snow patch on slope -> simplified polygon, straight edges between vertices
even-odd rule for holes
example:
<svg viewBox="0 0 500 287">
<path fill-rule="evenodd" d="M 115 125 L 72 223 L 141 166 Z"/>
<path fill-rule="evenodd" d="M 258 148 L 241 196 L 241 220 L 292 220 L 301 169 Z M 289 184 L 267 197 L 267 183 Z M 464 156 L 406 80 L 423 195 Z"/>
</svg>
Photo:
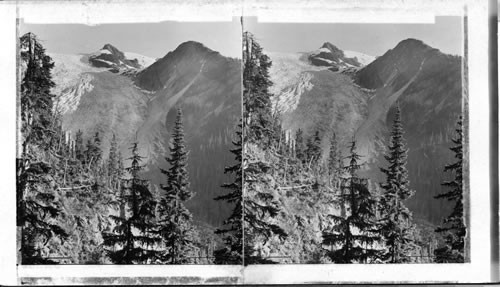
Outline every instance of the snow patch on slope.
<svg viewBox="0 0 500 287">
<path fill-rule="evenodd" d="M 365 66 L 374 61 L 376 57 L 358 52 L 345 50 L 344 53 L 345 57 L 350 58 L 356 58 L 358 62 L 364 66 Z"/>
<path fill-rule="evenodd" d="M 52 91 L 57 97 L 61 95 L 63 91 L 67 89 L 76 85 L 79 81 L 82 74 L 92 72 L 102 72 L 108 70 L 105 68 L 99 68 L 93 67 L 88 64 L 87 55 L 75 55 L 63 54 L 47 53 L 54 61 L 55 65 L 52 71 L 52 76 L 53 80 L 56 84 Z"/>
<path fill-rule="evenodd" d="M 286 53 L 268 52 L 264 52 L 270 57 L 273 63 L 269 71 L 273 84 L 270 89 L 270 91 L 273 95 L 273 107 L 278 109 L 282 112 L 292 111 L 296 108 L 302 94 L 306 91 L 311 90 L 313 86 L 311 82 L 312 74 L 307 72 L 314 71 L 318 71 L 327 69 L 327 67 L 320 67 L 311 65 L 307 60 L 302 53 Z"/>
<path fill-rule="evenodd" d="M 80 78 L 78 83 L 72 87 L 63 91 L 61 95 L 56 98 L 55 109 L 63 114 L 74 112 L 77 108 L 81 98 L 83 94 L 92 91 L 94 87 L 91 83 L 94 77 L 90 74 L 82 74 Z"/>
<path fill-rule="evenodd" d="M 155 62 L 155 59 L 142 55 L 130 52 L 124 52 L 125 58 L 129 60 L 132 60 L 137 59 L 139 63 L 142 67 L 143 69 L 149 66 Z"/>
</svg>

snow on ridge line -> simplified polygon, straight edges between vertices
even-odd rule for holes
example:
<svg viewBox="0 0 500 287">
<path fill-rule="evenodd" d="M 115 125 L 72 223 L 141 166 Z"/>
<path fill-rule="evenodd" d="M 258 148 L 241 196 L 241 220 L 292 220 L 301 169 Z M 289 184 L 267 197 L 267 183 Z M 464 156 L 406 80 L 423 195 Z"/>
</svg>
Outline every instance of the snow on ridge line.
<svg viewBox="0 0 500 287">
<path fill-rule="evenodd" d="M 129 60 L 132 60 L 137 59 L 137 60 L 142 67 L 142 68 L 146 68 L 147 67 L 154 63 L 156 60 L 153 58 L 139 54 L 131 52 L 124 52 L 125 58 Z"/>
<path fill-rule="evenodd" d="M 345 57 L 350 58 L 357 58 L 358 62 L 364 66 L 368 65 L 369 64 L 375 60 L 375 57 L 370 55 L 369 55 L 359 52 L 347 50 L 345 50 L 344 53 Z"/>
<path fill-rule="evenodd" d="M 109 50 L 105 49 L 102 49 L 98 52 L 101 54 L 112 54 Z"/>
</svg>

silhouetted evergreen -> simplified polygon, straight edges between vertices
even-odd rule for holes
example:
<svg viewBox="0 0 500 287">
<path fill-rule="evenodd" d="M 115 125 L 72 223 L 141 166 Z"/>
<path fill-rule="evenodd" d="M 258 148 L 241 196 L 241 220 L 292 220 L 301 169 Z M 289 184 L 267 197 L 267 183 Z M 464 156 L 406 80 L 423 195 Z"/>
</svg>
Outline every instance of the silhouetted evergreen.
<svg viewBox="0 0 500 287">
<path fill-rule="evenodd" d="M 123 191 L 119 199 L 121 204 L 126 208 L 124 214 L 116 215 L 109 215 L 116 225 L 112 232 L 104 232 L 103 235 L 105 251 L 113 263 L 118 264 L 136 264 L 153 263 L 159 256 L 158 252 L 156 248 L 161 241 L 160 237 L 156 236 L 155 231 L 155 211 L 156 203 L 149 189 L 149 184 L 147 180 L 142 179 L 140 174 L 144 167 L 140 165 L 143 158 L 138 153 L 137 142 L 130 147 L 132 155 L 129 159 L 131 162 L 130 166 L 125 169 L 130 177 L 123 180 L 122 186 Z"/>
<path fill-rule="evenodd" d="M 343 166 L 342 165 L 342 158 L 338 144 L 337 138 L 335 133 L 332 134 L 330 141 L 330 147 L 328 159 L 328 171 L 330 179 L 330 183 L 334 188 L 338 187 Z"/>
<path fill-rule="evenodd" d="M 306 156 L 304 141 L 303 135 L 303 131 L 299 128 L 296 132 L 295 137 L 295 154 L 297 158 L 298 159 L 303 162 L 305 162 Z"/>
<path fill-rule="evenodd" d="M 307 143 L 307 151 L 306 149 L 307 156 L 307 160 L 308 164 L 311 164 L 316 165 L 319 161 L 321 157 L 321 140 L 320 136 L 319 131 L 316 131 L 312 137 L 308 138 Z"/>
<path fill-rule="evenodd" d="M 463 191 L 463 142 L 464 138 L 462 117 L 460 117 L 457 123 L 456 136 L 452 141 L 454 145 L 449 149 L 455 153 L 455 162 L 445 166 L 444 171 L 454 173 L 454 179 L 443 182 L 442 185 L 448 190 L 438 194 L 435 198 L 445 199 L 455 204 L 449 216 L 444 219 L 442 225 L 435 230 L 444 236 L 445 245 L 435 250 L 436 262 L 441 263 L 464 263 L 464 249 L 466 232 L 466 228 L 464 222 Z"/>
<path fill-rule="evenodd" d="M 270 147 L 274 139 L 275 133 L 273 125 L 273 119 L 272 106 L 268 89 L 272 84 L 269 75 L 269 69 L 271 65 L 270 58 L 262 52 L 262 48 L 251 33 L 243 32 L 243 83 L 244 87 L 243 96 L 243 118 L 244 136 L 247 142 L 258 142 L 264 148 Z"/>
<path fill-rule="evenodd" d="M 341 188 L 343 192 L 341 196 L 348 206 L 348 214 L 344 217 L 331 214 L 327 217 L 334 222 L 333 226 L 323 232 L 323 244 L 327 250 L 327 255 L 334 263 L 369 263 L 374 261 L 379 256 L 380 251 L 372 246 L 380 241 L 380 237 L 377 233 L 375 227 L 375 201 L 369 191 L 367 184 L 367 180 L 357 176 L 357 172 L 361 167 L 359 163 L 360 155 L 356 153 L 356 144 L 354 140 L 351 143 L 350 154 L 347 158 L 350 164 L 344 167 L 348 176 L 342 180 Z M 336 247 L 340 245 L 340 249 Z"/>
<path fill-rule="evenodd" d="M 275 237 L 282 240 L 287 237 L 285 231 L 278 225 L 272 222 L 278 214 L 280 207 L 274 196 L 275 187 L 272 181 L 272 172 L 278 168 L 277 162 L 270 162 L 263 158 L 266 153 L 279 153 L 279 147 L 277 141 L 282 133 L 280 119 L 273 113 L 269 88 L 272 84 L 269 75 L 269 70 L 271 62 L 268 56 L 263 53 L 262 48 L 251 33 L 245 32 L 243 36 L 243 83 L 244 87 L 243 98 L 243 148 L 244 162 L 243 169 L 244 181 L 243 192 L 244 201 L 243 212 L 244 236 L 245 240 L 244 253 L 244 264 L 267 263 L 275 263 L 261 254 L 262 249 L 259 247 Z"/>
<path fill-rule="evenodd" d="M 161 262 L 169 264 L 179 264 L 192 262 L 191 257 L 195 255 L 196 246 L 198 241 L 198 235 L 192 223 L 192 216 L 189 210 L 185 207 L 184 203 L 193 197 L 194 193 L 189 187 L 189 181 L 187 168 L 188 154 L 185 142 L 182 118 L 182 111 L 178 107 L 175 125 L 172 134 L 171 144 L 169 149 L 170 155 L 166 159 L 169 164 L 169 170 L 160 169 L 167 178 L 167 183 L 160 186 L 164 191 L 158 210 L 159 212 L 159 227 L 158 231 L 162 238 L 165 249 L 162 253 Z"/>
<path fill-rule="evenodd" d="M 26 70 L 21 83 L 20 110 L 20 124 L 19 151 L 16 163 L 17 182 L 16 186 L 17 198 L 17 226 L 21 227 L 21 264 L 52 264 L 57 263 L 48 258 L 50 254 L 42 254 L 42 246 L 55 236 L 63 239 L 67 237 L 66 231 L 52 221 L 62 212 L 54 193 L 58 186 L 55 180 L 57 172 L 53 167 L 60 166 L 54 139 L 59 128 L 52 109 L 54 96 L 49 90 L 55 85 L 52 80 L 51 71 L 54 65 L 51 58 L 45 54 L 45 50 L 35 35 L 31 33 L 27 33 L 20 38 L 21 61 L 26 64 Z"/>
<path fill-rule="evenodd" d="M 388 168 L 380 168 L 386 177 L 386 181 L 381 185 L 383 192 L 379 204 L 380 218 L 380 231 L 384 238 L 385 245 L 387 250 L 381 257 L 384 262 L 393 263 L 402 263 L 410 261 L 411 251 L 416 248 L 415 240 L 414 236 L 415 232 L 415 227 L 412 221 L 412 212 L 405 206 L 404 201 L 411 197 L 414 192 L 409 187 L 408 172 L 406 168 L 408 151 L 405 144 L 405 140 L 403 136 L 404 132 L 401 120 L 401 112 L 398 104 L 396 112 L 387 153 L 384 157 L 388 163 Z"/>
<path fill-rule="evenodd" d="M 225 246 L 221 249 L 215 251 L 215 264 L 243 264 L 243 223 L 242 225 L 243 218 L 242 207 L 243 209 L 242 194 L 242 130 L 241 122 L 237 127 L 235 139 L 233 141 L 234 148 L 230 152 L 234 155 L 236 163 L 231 166 L 225 167 L 225 174 L 233 174 L 234 180 L 230 183 L 226 183 L 221 186 L 229 191 L 226 194 L 216 197 L 215 200 L 223 200 L 230 204 L 234 205 L 231 215 L 224 222 L 224 227 L 219 228 L 216 230 L 216 234 L 224 235 L 223 239 Z"/>
</svg>

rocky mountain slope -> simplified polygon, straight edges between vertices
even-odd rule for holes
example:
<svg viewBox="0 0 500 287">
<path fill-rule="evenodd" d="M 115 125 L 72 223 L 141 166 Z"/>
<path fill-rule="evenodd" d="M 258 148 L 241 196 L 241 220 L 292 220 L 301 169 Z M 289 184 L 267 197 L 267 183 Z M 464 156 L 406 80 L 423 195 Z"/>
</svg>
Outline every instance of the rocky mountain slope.
<svg viewBox="0 0 500 287">
<path fill-rule="evenodd" d="M 180 106 L 183 110 L 187 145 L 190 150 L 189 170 L 191 179 L 191 186 L 196 195 L 188 204 L 196 220 L 218 226 L 226 216 L 230 208 L 212 199 L 222 192 L 220 185 L 228 179 L 223 173 L 224 166 L 231 163 L 232 157 L 229 152 L 234 128 L 240 115 L 240 64 L 238 60 L 227 58 L 195 42 L 186 42 L 151 65 L 151 59 L 135 54 L 123 52 L 110 45 L 105 45 L 103 49 L 91 55 L 53 55 L 55 66 L 53 73 L 56 84 L 57 106 L 63 117 L 63 128 L 74 135 L 80 128 L 84 133 L 85 140 L 98 131 L 102 138 L 102 148 L 106 159 L 112 135 L 116 135 L 122 155 L 128 157 L 130 144 L 135 141 L 139 141 L 140 153 L 145 158 L 148 169 L 146 176 L 154 183 L 160 183 L 165 180 L 159 172 L 159 167 L 166 168 L 167 164 L 164 158 L 167 154 L 169 137 L 175 116 L 175 107 Z M 105 66 L 96 62 L 110 64 Z"/>
<path fill-rule="evenodd" d="M 410 173 L 411 188 L 416 189 L 416 194 L 407 204 L 415 213 L 417 217 L 436 223 L 447 213 L 447 204 L 432 197 L 441 189 L 440 183 L 445 177 L 442 171 L 445 164 L 452 160 L 452 154 L 447 150 L 457 117 L 461 110 L 461 58 L 444 54 L 418 40 L 408 39 L 399 43 L 396 47 L 364 66 L 358 61 L 348 60 L 344 52 L 329 43 L 325 43 L 318 52 L 286 57 L 269 54 L 275 66 L 271 67 L 271 77 L 275 84 L 273 88 L 275 107 L 282 111 L 283 126 L 293 134 L 299 128 L 305 131 L 305 137 L 311 136 L 318 129 L 323 136 L 322 143 L 324 159 L 329 149 L 329 135 L 335 131 L 344 144 L 355 135 L 358 142 L 359 151 L 364 157 L 363 174 L 375 182 L 384 180 L 378 168 L 385 163 L 382 157 L 392 123 L 395 104 L 399 102 L 403 115 L 403 123 L 410 152 L 408 168 Z M 314 61 L 314 57 L 328 59 L 329 66 Z M 340 65 L 355 67 L 349 71 Z M 340 69 L 331 69 L 335 65 Z"/>
</svg>

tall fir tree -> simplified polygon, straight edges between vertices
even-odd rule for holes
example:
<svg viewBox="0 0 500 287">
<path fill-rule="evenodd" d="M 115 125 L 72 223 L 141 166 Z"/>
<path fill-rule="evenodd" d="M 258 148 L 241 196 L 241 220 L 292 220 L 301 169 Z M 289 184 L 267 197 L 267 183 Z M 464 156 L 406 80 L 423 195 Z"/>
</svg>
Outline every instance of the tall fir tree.
<svg viewBox="0 0 500 287">
<path fill-rule="evenodd" d="M 194 192 L 190 189 L 187 166 L 188 156 L 188 152 L 186 146 L 182 118 L 182 110 L 177 107 L 177 114 L 172 136 L 171 144 L 169 149 L 170 155 L 166 159 L 169 164 L 169 170 L 160 169 L 167 178 L 167 183 L 160 186 L 164 191 L 158 210 L 159 212 L 159 233 L 162 237 L 165 249 L 162 255 L 162 262 L 169 264 L 180 264 L 193 262 L 191 257 L 195 256 L 199 239 L 197 231 L 193 225 L 191 212 L 185 207 L 184 203 L 194 196 Z"/>
<path fill-rule="evenodd" d="M 51 58 L 45 54 L 45 50 L 35 35 L 31 33 L 27 33 L 20 38 L 21 61 L 27 65 L 21 84 L 20 109 L 20 135 L 18 143 L 18 155 L 16 159 L 16 166 L 17 180 L 16 184 L 17 200 L 17 224 L 21 229 L 21 264 L 51 264 L 56 262 L 47 258 L 48 254 L 43 254 L 42 248 L 52 237 L 66 238 L 68 235 L 64 229 L 52 222 L 61 212 L 61 208 L 56 198 L 55 191 L 58 187 L 55 180 L 56 174 L 54 167 L 57 163 L 56 151 L 53 140 L 58 129 L 54 127 L 56 122 L 53 112 L 53 96 L 50 90 L 54 85 L 51 74 L 54 64 Z"/>
<path fill-rule="evenodd" d="M 113 263 L 118 264 L 136 264 L 155 263 L 159 256 L 157 248 L 161 241 L 160 237 L 156 235 L 155 212 L 156 203 L 150 190 L 148 181 L 141 178 L 140 174 L 145 167 L 140 164 L 143 158 L 138 153 L 138 144 L 134 143 L 131 148 L 132 155 L 129 159 L 132 164 L 124 170 L 129 174 L 129 178 L 125 179 L 122 186 L 123 190 L 120 200 L 122 205 L 126 207 L 124 214 L 116 215 L 109 215 L 116 225 L 112 232 L 103 232 L 103 243 L 106 253 Z"/>
<path fill-rule="evenodd" d="M 264 263 L 274 263 L 274 261 L 265 258 L 260 247 L 275 237 L 283 240 L 287 236 L 285 231 L 277 224 L 273 222 L 280 210 L 278 203 L 274 195 L 274 188 L 271 177 L 274 163 L 268 161 L 261 155 L 268 153 L 273 154 L 277 153 L 276 139 L 281 135 L 281 127 L 278 119 L 273 114 L 269 88 L 272 84 L 269 74 L 271 62 L 268 56 L 264 54 L 262 48 L 251 33 L 243 32 L 243 83 L 244 87 L 243 96 L 243 153 L 244 157 L 243 172 L 243 224 L 245 243 L 243 249 L 243 264 Z"/>
<path fill-rule="evenodd" d="M 456 136 L 452 141 L 454 145 L 449 149 L 455 153 L 455 162 L 445 166 L 444 171 L 454 173 L 454 180 L 445 181 L 441 184 L 449 190 L 440 193 L 435 198 L 448 200 L 454 204 L 452 211 L 443 221 L 442 225 L 436 229 L 436 232 L 443 234 L 444 240 L 444 245 L 436 249 L 434 253 L 436 262 L 441 263 L 464 263 L 464 251 L 466 231 L 466 227 L 464 222 L 463 191 L 463 145 L 464 137 L 462 116 L 461 115 L 457 123 Z"/>
<path fill-rule="evenodd" d="M 268 148 L 273 142 L 275 138 L 275 133 L 271 99 L 269 88 L 272 84 L 269 74 L 269 69 L 271 65 L 271 61 L 269 57 L 263 53 L 262 48 L 250 32 L 243 32 L 243 82 L 244 86 L 243 95 L 243 131 L 245 139 L 250 142 L 258 142 L 264 148 Z"/>
<path fill-rule="evenodd" d="M 319 131 L 315 131 L 314 135 L 312 137 L 308 138 L 307 145 L 307 152 L 306 150 L 307 155 L 307 159 L 308 163 L 314 164 L 318 163 L 321 157 L 321 139 Z"/>
<path fill-rule="evenodd" d="M 75 137 L 75 156 L 78 161 L 83 162 L 84 162 L 85 158 L 85 149 L 83 139 L 83 132 L 80 130 L 78 130 Z"/>
<path fill-rule="evenodd" d="M 348 175 L 344 180 L 341 187 L 344 191 L 342 194 L 343 199 L 348 205 L 348 213 L 345 217 L 331 214 L 327 216 L 333 222 L 332 226 L 323 232 L 323 244 L 327 250 L 327 255 L 334 263 L 370 263 L 375 261 L 379 255 L 380 251 L 373 246 L 380 241 L 380 237 L 377 233 L 375 223 L 375 202 L 368 188 L 367 180 L 357 176 L 357 172 L 361 166 L 359 163 L 360 156 L 356 151 L 356 143 L 354 139 L 351 141 L 350 154 L 347 158 L 350 164 L 343 168 Z M 336 247 L 340 245 L 340 249 Z"/>
<path fill-rule="evenodd" d="M 386 252 L 381 257 L 382 261 L 390 263 L 400 263 L 409 262 L 411 258 L 407 256 L 416 248 L 416 244 L 414 236 L 415 232 L 415 226 L 412 221 L 412 212 L 405 206 L 404 201 L 411 197 L 415 192 L 409 189 L 408 171 L 406 167 L 407 161 L 407 150 L 404 137 L 404 130 L 402 124 L 400 107 L 397 105 L 394 121 L 387 153 L 384 157 L 388 163 L 388 167 L 379 169 L 385 174 L 386 178 L 385 182 L 381 184 L 383 192 L 379 202 L 380 222 L 380 231 L 386 246 Z"/>
<path fill-rule="evenodd" d="M 225 194 L 217 197 L 214 199 L 220 201 L 225 201 L 234 206 L 230 216 L 224 222 L 224 227 L 218 228 L 215 233 L 223 235 L 223 238 L 225 246 L 215 252 L 215 264 L 230 264 L 241 265 L 243 262 L 243 223 L 242 225 L 243 217 L 242 172 L 242 125 L 240 119 L 240 123 L 237 127 L 236 136 L 233 142 L 234 147 L 230 151 L 234 156 L 236 163 L 225 168 L 224 174 L 232 174 L 234 178 L 232 182 L 223 184 L 222 187 L 229 191 Z"/>
<path fill-rule="evenodd" d="M 304 162 L 306 157 L 305 148 L 304 143 L 303 132 L 300 128 L 296 131 L 295 138 L 295 152 L 296 158 L 300 160 L 302 162 Z"/>
<path fill-rule="evenodd" d="M 116 137 L 114 133 L 113 132 L 112 138 L 110 142 L 110 149 L 107 164 L 107 172 L 109 180 L 109 185 L 114 188 L 116 186 L 118 175 L 118 153 L 117 155 L 118 150 Z"/>
<path fill-rule="evenodd" d="M 96 132 L 93 139 L 93 148 L 92 153 L 94 160 L 94 162 L 99 165 L 102 158 L 101 141 L 101 140 L 99 132 Z"/>
<path fill-rule="evenodd" d="M 336 134 L 332 133 L 330 140 L 330 147 L 328 159 L 328 170 L 330 181 L 330 185 L 335 189 L 339 187 L 340 177 L 342 173 L 342 159 Z"/>
</svg>

